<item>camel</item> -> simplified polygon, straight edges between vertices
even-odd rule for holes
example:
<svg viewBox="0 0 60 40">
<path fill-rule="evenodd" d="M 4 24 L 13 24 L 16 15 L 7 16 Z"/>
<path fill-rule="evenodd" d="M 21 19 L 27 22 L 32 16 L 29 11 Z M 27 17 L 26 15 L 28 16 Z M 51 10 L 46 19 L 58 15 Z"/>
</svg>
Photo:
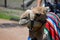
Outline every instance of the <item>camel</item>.
<svg viewBox="0 0 60 40">
<path fill-rule="evenodd" d="M 44 6 L 42 7 L 41 5 L 43 5 L 43 4 L 41 4 L 42 3 L 42 0 L 37 0 L 37 7 L 32 8 L 25 11 L 20 17 L 20 21 L 19 21 L 19 24 L 21 24 L 21 25 L 26 25 L 28 27 L 29 30 L 29 37 L 30 39 L 29 40 L 51 40 L 49 38 L 47 38 L 48 37 L 48 35 L 46 36 L 46 34 L 44 33 L 44 29 L 46 25 L 46 22 L 50 20 L 51 21 L 50 23 L 53 25 L 53 28 L 54 30 L 53 31 L 57 31 L 58 33 L 57 34 L 59 34 L 60 35 L 60 32 L 59 29 L 56 27 L 56 24 L 54 24 L 54 22 L 51 21 L 51 19 L 50 19 L 47 16 L 49 16 L 50 17 L 51 15 L 53 16 L 53 18 L 55 18 L 56 17 L 56 19 L 53 19 L 53 20 L 56 20 L 57 25 L 60 25 L 58 23 L 60 23 L 60 18 L 56 16 L 56 15 L 53 13 L 52 14 L 48 14 L 49 7 L 45 7 Z M 55 38 L 55 40 L 59 40 L 58 36 L 57 37 L 55 37 L 52 35 L 53 40 Z M 53 34 L 56 34 L 56 33 L 53 33 Z M 54 14 L 54 15 L 52 15 L 52 14 Z M 55 16 L 54 16 L 55 15 Z M 55 26 L 55 27 L 54 26 Z M 60 27 L 60 26 L 59 26 Z M 48 29 L 49 30 L 49 29 Z M 52 30 L 51 31 L 52 31 Z M 52 34 L 52 33 L 51 33 Z"/>
<path fill-rule="evenodd" d="M 52 31 L 52 28 L 55 33 L 52 34 L 52 33 L 50 32 L 51 35 L 51 34 L 53 39 L 59 40 L 59 38 L 60 38 L 59 35 L 60 35 L 60 31 L 59 30 L 60 30 L 60 25 L 59 24 L 60 23 L 60 18 L 55 13 L 52 12 L 52 13 L 51 12 L 50 13 L 47 11 L 49 9 L 49 7 L 34 7 L 34 8 L 32 8 L 31 10 L 26 10 L 21 16 L 20 18 L 21 20 L 19 21 L 19 24 L 21 24 L 21 25 L 26 25 L 28 27 L 29 30 L 29 36 L 31 38 L 31 40 L 48 40 L 48 38 L 47 38 L 46 34 L 44 32 L 45 25 L 47 21 L 50 21 L 50 23 L 51 23 L 52 27 L 50 27 L 51 32 Z M 46 17 L 49 16 L 50 18 Z M 53 22 L 54 19 L 55 23 Z M 53 36 L 53 35 L 56 35 L 56 36 Z M 51 18 L 51 16 L 53 17 Z M 51 20 L 51 19 L 53 19 Z M 57 27 L 59 27 L 57 28 Z M 50 18 L 51 18 L 51 19 Z M 49 29 L 48 29 L 49 30 Z M 57 35 L 58 35 L 58 36 Z M 57 37 L 56 36 L 57 36 Z"/>
<path fill-rule="evenodd" d="M 20 17 L 21 21 L 20 19 L 19 24 L 23 25 L 24 24 L 25 26 L 26 24 L 29 30 L 29 36 L 31 39 L 32 40 L 47 40 L 46 37 L 46 35 L 44 33 L 44 29 L 47 17 L 46 15 L 48 8 L 49 7 L 37 7 L 33 8 L 30 10 L 25 11 Z"/>
</svg>

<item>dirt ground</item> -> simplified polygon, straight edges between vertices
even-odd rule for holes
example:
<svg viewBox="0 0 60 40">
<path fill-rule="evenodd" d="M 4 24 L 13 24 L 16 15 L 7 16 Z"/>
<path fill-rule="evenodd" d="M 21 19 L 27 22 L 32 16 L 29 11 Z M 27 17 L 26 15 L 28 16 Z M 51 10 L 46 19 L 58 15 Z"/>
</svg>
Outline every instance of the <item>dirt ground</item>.
<svg viewBox="0 0 60 40">
<path fill-rule="evenodd" d="M 27 40 L 27 37 L 28 37 L 28 28 L 27 27 L 18 26 L 18 25 L 16 25 L 16 23 L 19 23 L 14 21 L 9 21 L 9 20 L 0 19 L 0 40 Z M 13 23 L 15 23 L 15 27 L 14 26 Z M 10 25 L 9 27 L 8 25 Z M 7 25 L 6 25 L 7 24 Z M 11 24 L 11 25 L 10 25 Z M 11 26 L 11 27 L 10 27 Z"/>
</svg>

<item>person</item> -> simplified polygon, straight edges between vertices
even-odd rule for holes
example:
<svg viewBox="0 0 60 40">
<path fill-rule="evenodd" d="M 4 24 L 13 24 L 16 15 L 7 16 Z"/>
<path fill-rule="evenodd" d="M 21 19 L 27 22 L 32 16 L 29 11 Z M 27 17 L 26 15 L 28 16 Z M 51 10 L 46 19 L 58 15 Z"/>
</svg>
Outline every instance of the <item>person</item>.
<svg viewBox="0 0 60 40">
<path fill-rule="evenodd" d="M 37 7 L 41 6 L 44 7 L 45 7 L 45 1 L 47 0 L 37 0 Z"/>
<path fill-rule="evenodd" d="M 44 0 L 25 0 L 23 4 L 21 4 L 21 7 L 26 8 L 30 6 L 34 1 L 37 1 L 37 7 L 41 6 L 44 6 L 45 5 Z M 42 4 L 43 4 L 44 5 L 42 5 Z"/>
<path fill-rule="evenodd" d="M 37 0 L 37 7 L 41 6 L 42 0 Z"/>
</svg>

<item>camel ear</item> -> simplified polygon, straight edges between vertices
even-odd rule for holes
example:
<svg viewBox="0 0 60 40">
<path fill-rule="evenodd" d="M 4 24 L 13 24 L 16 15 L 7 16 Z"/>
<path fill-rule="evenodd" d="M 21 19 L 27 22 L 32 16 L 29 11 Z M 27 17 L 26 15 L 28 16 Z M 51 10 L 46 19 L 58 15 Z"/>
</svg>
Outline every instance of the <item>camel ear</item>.
<svg viewBox="0 0 60 40">
<path fill-rule="evenodd" d="M 44 7 L 44 13 L 46 13 L 50 11 L 49 7 Z"/>
<path fill-rule="evenodd" d="M 45 7 L 45 9 L 48 13 L 50 10 L 50 8 L 49 7 Z"/>
</svg>

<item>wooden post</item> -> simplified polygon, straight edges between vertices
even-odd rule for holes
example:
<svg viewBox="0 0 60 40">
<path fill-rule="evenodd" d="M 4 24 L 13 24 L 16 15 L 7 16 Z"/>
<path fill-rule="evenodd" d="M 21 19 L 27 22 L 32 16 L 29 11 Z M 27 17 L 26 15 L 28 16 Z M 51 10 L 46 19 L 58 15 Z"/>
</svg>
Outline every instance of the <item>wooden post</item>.
<svg viewBox="0 0 60 40">
<path fill-rule="evenodd" d="M 24 4 L 24 0 L 23 1 L 23 6 Z M 23 9 L 24 11 L 24 6 Z"/>
<path fill-rule="evenodd" d="M 5 3 L 5 7 L 7 7 L 7 0 L 5 0 L 4 3 Z"/>
</svg>

